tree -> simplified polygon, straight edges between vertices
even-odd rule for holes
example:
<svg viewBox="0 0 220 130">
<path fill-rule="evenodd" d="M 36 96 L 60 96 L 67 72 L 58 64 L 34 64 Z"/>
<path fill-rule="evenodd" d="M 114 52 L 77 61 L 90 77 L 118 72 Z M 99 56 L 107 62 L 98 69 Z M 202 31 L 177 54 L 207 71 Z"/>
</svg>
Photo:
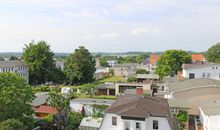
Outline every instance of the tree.
<svg viewBox="0 0 220 130">
<path fill-rule="evenodd" d="M 7 120 L 0 122 L 0 130 L 26 130 L 27 128 L 23 123 L 16 119 L 7 119 Z"/>
<path fill-rule="evenodd" d="M 205 54 L 206 61 L 207 60 L 210 62 L 220 63 L 220 43 L 218 43 L 214 45 L 210 48 L 209 48 Z"/>
<path fill-rule="evenodd" d="M 67 58 L 64 64 L 64 71 L 67 77 L 68 81 L 72 84 L 79 84 L 88 83 L 94 81 L 94 72 L 96 71 L 95 64 L 95 60 L 93 56 L 91 54 L 85 47 L 81 46 L 80 45 L 79 49 L 76 49 L 74 53 L 73 53 L 69 56 Z"/>
<path fill-rule="evenodd" d="M 10 119 L 17 119 L 22 122 L 26 127 L 27 125 L 29 129 L 31 129 L 33 125 L 33 117 L 32 119 L 33 111 L 31 105 L 30 105 L 34 97 L 34 93 L 33 93 L 31 88 L 26 82 L 23 78 L 15 74 L 9 73 L 0 73 L 0 118 L 0 122 Z"/>
<path fill-rule="evenodd" d="M 165 51 L 161 56 L 160 59 L 157 63 L 156 73 L 161 77 L 159 78 L 163 78 L 164 76 L 171 75 L 171 76 L 177 74 L 177 72 L 181 70 L 182 68 L 182 64 L 185 63 L 191 63 L 191 55 L 190 55 L 186 52 L 182 50 L 169 50 Z"/>
<path fill-rule="evenodd" d="M 32 83 L 39 84 L 44 83 L 47 81 L 51 81 L 53 78 L 53 71 L 55 67 L 55 62 L 53 58 L 54 54 L 50 49 L 50 47 L 45 41 L 41 41 L 36 44 L 32 43 L 30 43 L 27 45 L 25 45 L 24 51 L 22 57 L 22 58 L 27 65 L 28 65 L 29 71 L 29 82 Z"/>
<path fill-rule="evenodd" d="M 19 58 L 15 56 L 12 55 L 9 60 L 19 60 Z"/>
<path fill-rule="evenodd" d="M 84 93 L 86 93 L 90 95 L 90 99 L 94 93 L 95 85 L 93 84 L 86 84 L 82 86 L 84 87 L 81 88 L 81 92 Z"/>
<path fill-rule="evenodd" d="M 2 57 L 0 57 L 0 61 L 4 61 L 4 58 Z"/>
<path fill-rule="evenodd" d="M 78 130 L 78 128 L 83 118 L 83 115 L 81 113 L 73 112 L 69 112 L 67 116 L 67 122 L 66 127 L 67 125 L 66 130 Z"/>
<path fill-rule="evenodd" d="M 145 69 L 137 69 L 136 72 L 136 74 L 150 74 L 148 73 L 150 72 Z"/>
<path fill-rule="evenodd" d="M 102 57 L 100 57 L 99 60 L 101 66 L 104 67 L 109 67 L 109 65 L 106 58 Z"/>
</svg>

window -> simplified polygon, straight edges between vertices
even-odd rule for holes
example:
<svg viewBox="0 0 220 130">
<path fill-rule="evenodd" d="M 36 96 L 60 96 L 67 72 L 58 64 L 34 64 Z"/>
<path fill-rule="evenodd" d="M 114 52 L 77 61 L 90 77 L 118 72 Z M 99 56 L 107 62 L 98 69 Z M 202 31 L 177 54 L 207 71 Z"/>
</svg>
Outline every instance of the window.
<svg viewBox="0 0 220 130">
<path fill-rule="evenodd" d="M 112 125 L 117 125 L 117 117 L 112 117 Z"/>
<path fill-rule="evenodd" d="M 206 74 L 204 73 L 202 73 L 202 77 L 206 77 Z"/>
<path fill-rule="evenodd" d="M 195 74 L 193 73 L 189 73 L 189 79 L 194 79 L 195 78 Z"/>
<path fill-rule="evenodd" d="M 158 121 L 157 120 L 153 120 L 153 130 L 158 130 Z"/>
<path fill-rule="evenodd" d="M 217 69 L 218 69 L 217 65 L 216 68 Z"/>
<path fill-rule="evenodd" d="M 141 124 L 138 122 L 136 122 L 136 130 L 141 130 Z"/>
<path fill-rule="evenodd" d="M 129 121 L 125 121 L 124 124 L 124 130 L 130 130 L 130 122 Z"/>
<path fill-rule="evenodd" d="M 215 67 L 212 67 L 212 69 L 215 69 Z"/>
</svg>

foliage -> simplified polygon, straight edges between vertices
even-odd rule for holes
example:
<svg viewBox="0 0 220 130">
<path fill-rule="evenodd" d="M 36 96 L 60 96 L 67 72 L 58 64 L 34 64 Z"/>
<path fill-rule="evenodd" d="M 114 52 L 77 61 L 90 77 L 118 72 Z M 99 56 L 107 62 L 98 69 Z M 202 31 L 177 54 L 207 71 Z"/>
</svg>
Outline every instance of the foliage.
<svg viewBox="0 0 220 130">
<path fill-rule="evenodd" d="M 210 48 L 209 48 L 205 54 L 206 61 L 207 60 L 210 62 L 220 63 L 220 43 L 218 43 L 214 45 Z"/>
<path fill-rule="evenodd" d="M 163 78 L 165 76 L 177 74 L 177 72 L 181 70 L 183 68 L 181 68 L 183 63 L 191 63 L 191 55 L 190 55 L 186 52 L 182 50 L 168 50 L 166 51 L 162 54 L 160 59 L 157 63 L 156 73 L 161 77 L 159 78 Z"/>
<path fill-rule="evenodd" d="M 0 105 L 1 103 L 0 110 L 0 122 L 1 122 L 8 119 L 17 119 L 21 121 L 24 125 L 30 127 L 28 128 L 32 128 L 33 124 L 33 118 L 32 120 L 33 111 L 31 105 L 30 105 L 34 97 L 34 93 L 33 93 L 31 88 L 26 82 L 23 78 L 15 74 L 9 73 L 0 73 Z"/>
<path fill-rule="evenodd" d="M 90 105 L 93 107 L 93 112 L 92 117 L 103 117 L 104 110 L 105 110 L 110 106 L 106 105 L 101 105 L 94 104 Z"/>
<path fill-rule="evenodd" d="M 85 84 L 81 89 L 80 91 L 83 93 L 89 94 L 90 96 L 91 98 L 94 93 L 95 85 L 93 84 Z"/>
<path fill-rule="evenodd" d="M 81 46 L 80 45 L 79 49 L 76 49 L 74 53 L 73 53 L 69 56 L 67 58 L 64 65 L 64 71 L 66 75 L 69 82 L 73 84 L 81 84 L 88 83 L 94 81 L 93 75 L 96 70 L 95 65 L 95 60 L 93 56 L 91 54 L 85 47 Z"/>
<path fill-rule="evenodd" d="M 60 92 L 61 90 L 61 88 L 53 86 L 34 86 L 33 85 L 32 90 L 34 93 L 39 92 L 52 92 L 50 91 L 55 92 Z"/>
<path fill-rule="evenodd" d="M 12 55 L 9 60 L 19 60 L 19 58 L 15 56 Z"/>
<path fill-rule="evenodd" d="M 102 57 L 100 57 L 99 60 L 101 66 L 104 67 L 109 67 L 109 65 L 107 61 L 108 60 Z"/>
<path fill-rule="evenodd" d="M 26 130 L 27 128 L 24 124 L 17 119 L 7 119 L 7 120 L 0 122 L 0 130 Z"/>
<path fill-rule="evenodd" d="M 67 116 L 67 122 L 66 127 L 67 125 L 66 130 L 74 130 L 72 129 L 77 130 L 83 118 L 83 115 L 81 113 L 73 112 L 69 112 Z"/>
<path fill-rule="evenodd" d="M 176 119 L 181 123 L 183 123 L 187 121 L 188 119 L 188 113 L 185 111 L 178 111 L 180 112 L 176 115 Z"/>
<path fill-rule="evenodd" d="M 0 61 L 4 61 L 4 58 L 2 57 L 0 57 Z"/>
<path fill-rule="evenodd" d="M 51 114 L 47 115 L 47 116 L 42 118 L 43 121 L 48 122 L 49 122 L 49 123 L 53 121 L 53 116 L 54 115 Z"/>
<path fill-rule="evenodd" d="M 62 95 L 61 94 L 52 92 L 53 93 L 49 93 L 49 97 L 48 101 L 50 106 L 55 107 L 58 111 L 59 112 L 66 111 L 70 109 L 69 106 L 69 102 L 70 102 L 68 98 L 66 98 Z"/>
<path fill-rule="evenodd" d="M 54 74 L 53 71 L 55 68 L 55 62 L 53 58 L 54 54 L 50 49 L 50 47 L 45 41 L 41 41 L 36 44 L 32 43 L 30 43 L 27 45 L 25 45 L 24 51 L 22 57 L 22 58 L 29 68 L 29 79 L 30 83 L 39 84 L 44 83 L 48 81 L 52 81 L 53 79 Z"/>
<path fill-rule="evenodd" d="M 136 82 L 137 80 L 137 78 L 133 76 L 129 76 L 131 77 L 128 77 L 127 82 Z"/>
<path fill-rule="evenodd" d="M 100 83 L 109 82 L 126 82 L 127 80 L 123 77 L 117 76 L 113 76 L 111 77 L 105 78 L 101 80 L 99 80 Z"/>
<path fill-rule="evenodd" d="M 145 69 L 137 69 L 136 72 L 136 74 L 150 74 L 148 73 L 150 72 Z"/>
</svg>

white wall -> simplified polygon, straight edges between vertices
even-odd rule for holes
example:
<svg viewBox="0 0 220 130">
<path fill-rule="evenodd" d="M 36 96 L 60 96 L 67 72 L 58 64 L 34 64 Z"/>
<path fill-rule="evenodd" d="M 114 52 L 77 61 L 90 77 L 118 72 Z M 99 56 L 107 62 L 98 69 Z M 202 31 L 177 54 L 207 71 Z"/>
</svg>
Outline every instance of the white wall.
<svg viewBox="0 0 220 130">
<path fill-rule="evenodd" d="M 220 77 L 220 65 L 215 64 L 213 65 L 212 65 L 204 67 L 199 68 L 187 69 L 183 69 L 183 77 L 185 78 L 189 78 L 189 74 L 192 73 L 196 74 L 195 75 L 195 78 L 201 78 L 203 77 L 203 73 L 204 73 L 206 74 L 206 78 L 208 73 L 210 73 L 210 78 L 218 80 L 220 80 L 219 75 Z M 214 66 L 214 70 L 213 68 Z M 217 66 L 217 70 L 216 68 Z"/>
<path fill-rule="evenodd" d="M 204 130 L 220 130 L 220 115 L 209 115 L 209 116 L 204 113 L 201 108 L 199 108 L 200 110 L 200 122 L 202 123 Z"/>
<path fill-rule="evenodd" d="M 141 130 L 153 130 L 153 120 L 157 120 L 158 122 L 158 130 L 171 130 L 170 126 L 168 122 L 167 118 L 157 117 L 152 117 L 146 118 L 146 120 L 145 121 L 131 120 L 125 120 L 121 119 L 121 117 L 114 114 L 112 114 L 106 113 L 103 120 L 100 130 L 125 130 L 124 125 L 125 122 L 129 122 L 130 124 L 130 130 L 136 130 L 136 124 L 137 122 L 141 124 Z M 112 123 L 112 118 L 113 116 L 117 117 L 117 126 L 113 126 Z"/>
</svg>

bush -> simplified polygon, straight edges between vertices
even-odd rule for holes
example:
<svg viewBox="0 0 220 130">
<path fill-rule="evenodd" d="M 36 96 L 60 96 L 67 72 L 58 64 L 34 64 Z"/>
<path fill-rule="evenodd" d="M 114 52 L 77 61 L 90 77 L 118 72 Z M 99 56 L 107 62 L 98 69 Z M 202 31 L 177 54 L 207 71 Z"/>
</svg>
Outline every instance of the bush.
<svg viewBox="0 0 220 130">
<path fill-rule="evenodd" d="M 132 76 L 133 77 L 128 77 L 127 82 L 136 82 L 137 80 L 137 78 Z"/>
<path fill-rule="evenodd" d="M 148 73 L 150 72 L 145 69 L 138 69 L 137 71 L 136 69 L 136 74 L 150 74 Z"/>
<path fill-rule="evenodd" d="M 0 122 L 0 130 L 26 130 L 27 128 L 23 123 L 16 119 L 9 119 L 7 120 L 6 120 L 2 122 Z"/>
</svg>

